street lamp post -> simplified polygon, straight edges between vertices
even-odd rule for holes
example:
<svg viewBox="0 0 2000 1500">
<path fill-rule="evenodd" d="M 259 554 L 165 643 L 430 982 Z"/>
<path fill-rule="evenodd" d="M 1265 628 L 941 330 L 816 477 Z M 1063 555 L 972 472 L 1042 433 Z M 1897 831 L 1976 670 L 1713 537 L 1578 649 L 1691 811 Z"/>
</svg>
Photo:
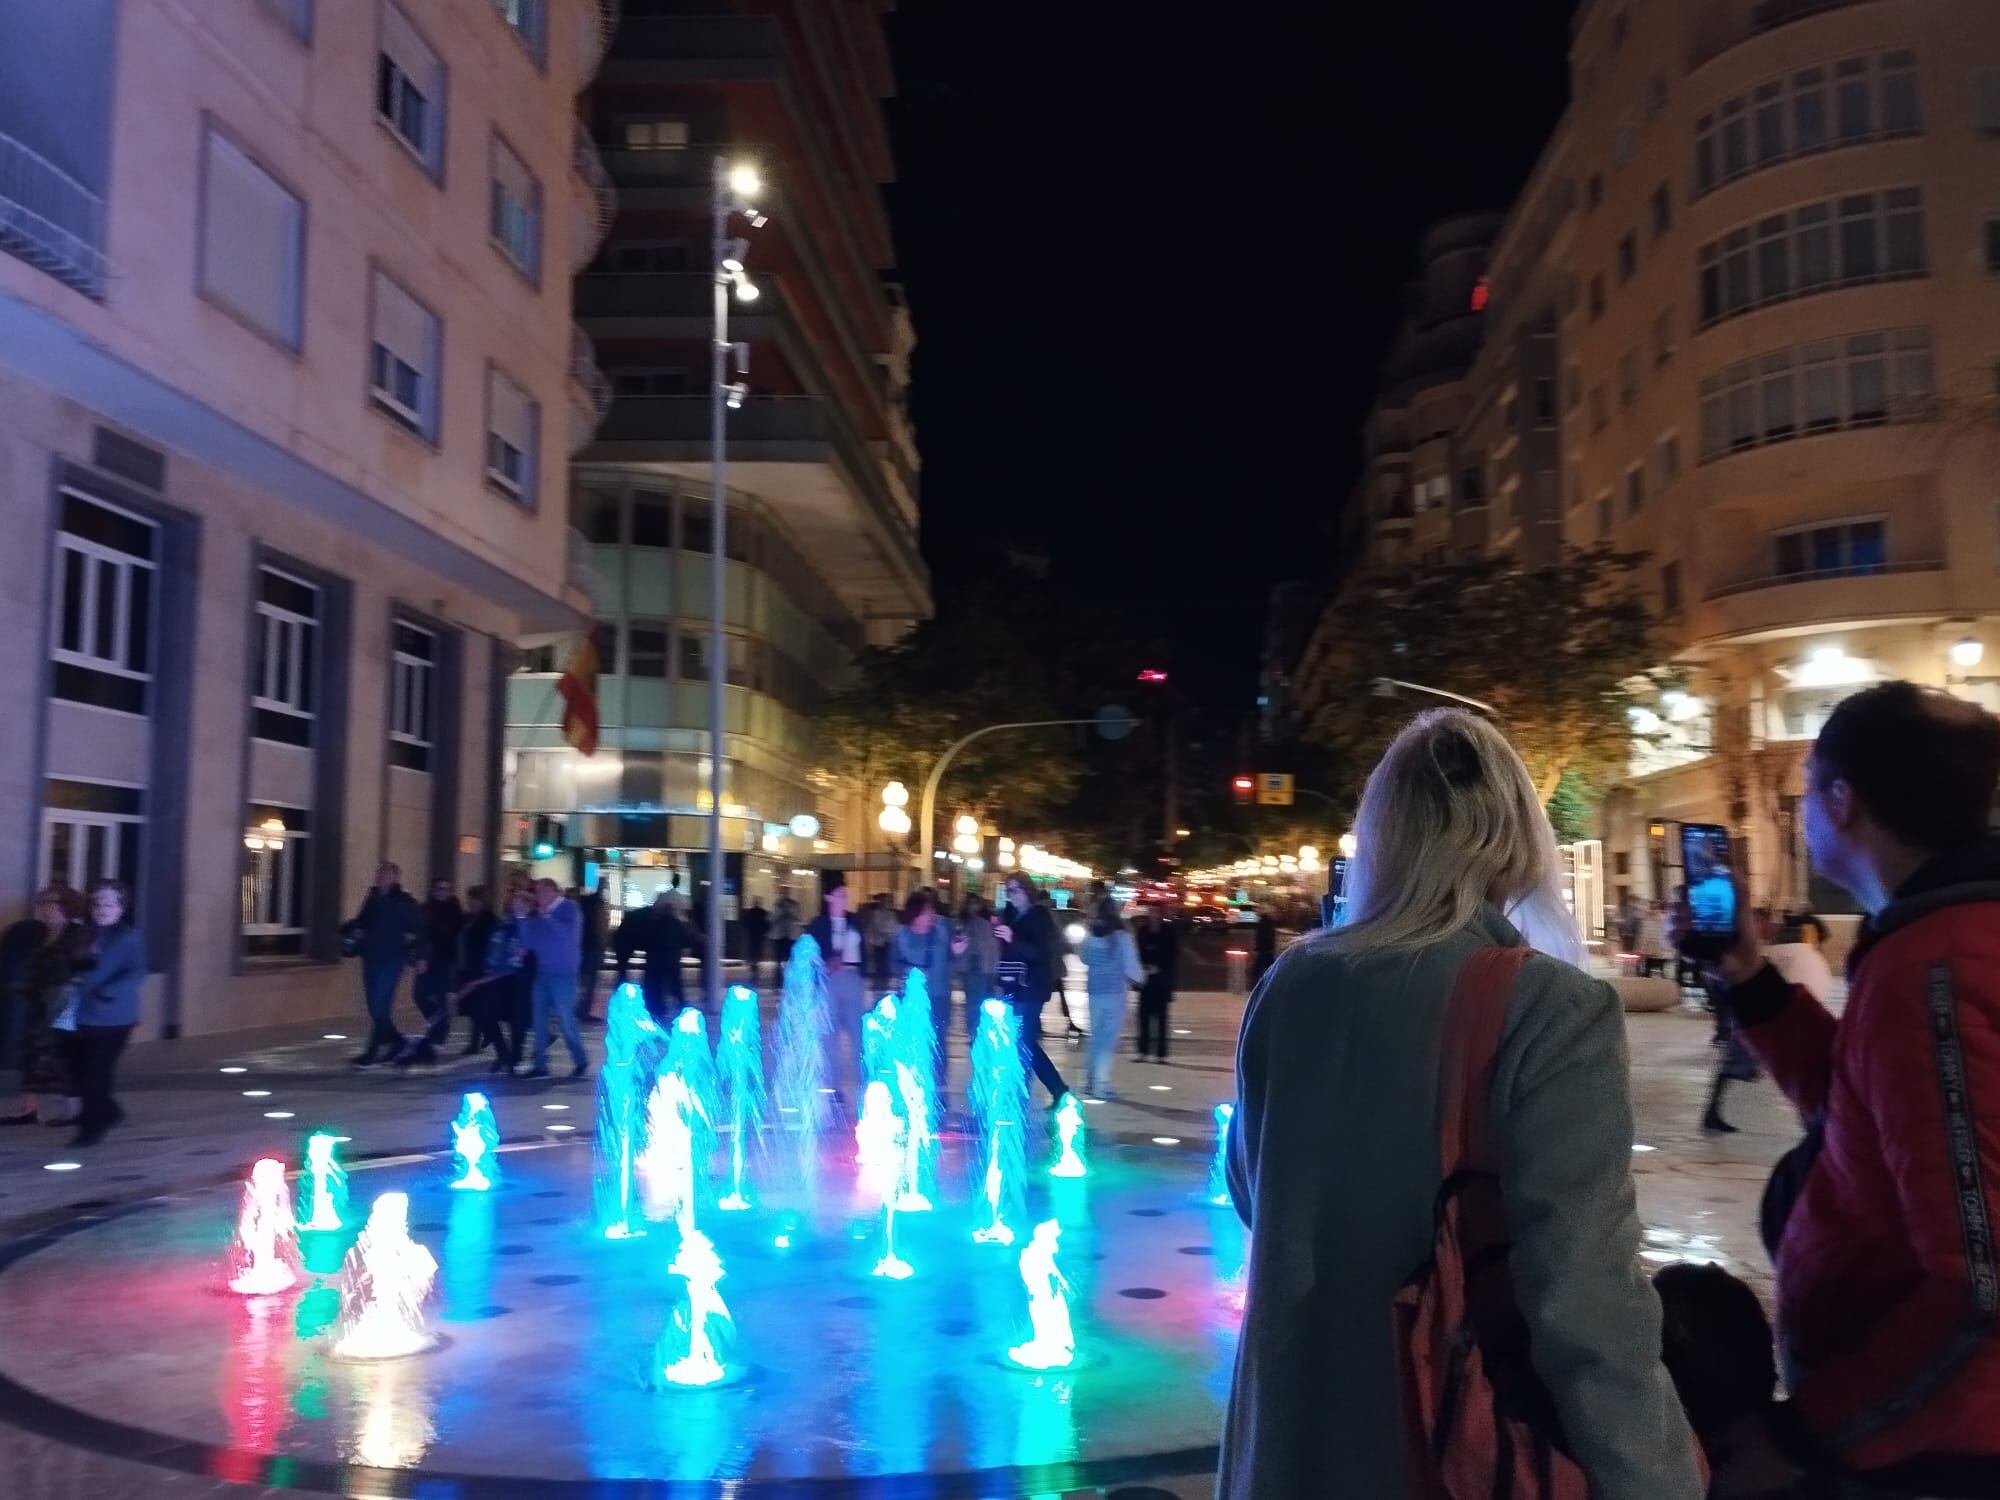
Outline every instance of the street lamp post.
<svg viewBox="0 0 2000 1500">
<path fill-rule="evenodd" d="M 1077 718 L 1007 723 L 986 726 L 966 734 L 946 748 L 934 763 L 925 781 L 921 799 L 920 827 L 922 840 L 918 847 L 926 868 L 935 877 L 935 847 L 933 839 L 936 794 L 944 771 L 958 753 L 975 739 L 999 731 L 1088 724 L 1102 725 L 1103 719 L 1102 715 L 1091 718 Z"/>
<path fill-rule="evenodd" d="M 1375 677 L 1371 684 L 1376 694 L 1385 697 L 1394 697 L 1397 689 L 1430 695 L 1462 704 L 1497 719 L 1502 717 L 1497 709 L 1481 700 L 1424 684 L 1386 677 Z"/>
<path fill-rule="evenodd" d="M 709 877 L 703 962 L 705 995 L 718 1006 L 721 998 L 724 924 L 722 901 L 725 887 L 722 819 L 724 786 L 726 644 L 724 636 L 726 567 L 726 434 L 728 409 L 739 407 L 746 391 L 742 382 L 731 378 L 732 359 L 738 376 L 747 371 L 747 346 L 729 339 L 729 304 L 731 293 L 747 302 L 756 300 L 757 290 L 744 271 L 745 242 L 732 235 L 732 218 L 742 213 L 755 228 L 764 221 L 751 204 L 762 186 L 753 167 L 715 158 L 712 203 L 713 322 L 711 360 L 711 495 L 709 592 L 709 778 L 708 861 Z"/>
</svg>

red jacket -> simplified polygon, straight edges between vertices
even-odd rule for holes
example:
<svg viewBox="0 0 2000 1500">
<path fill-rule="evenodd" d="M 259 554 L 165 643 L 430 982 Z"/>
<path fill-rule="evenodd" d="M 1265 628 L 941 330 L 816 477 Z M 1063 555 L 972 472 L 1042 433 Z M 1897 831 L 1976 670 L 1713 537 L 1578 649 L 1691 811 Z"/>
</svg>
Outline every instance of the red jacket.
<svg viewBox="0 0 2000 1500">
<path fill-rule="evenodd" d="M 2000 1277 L 1994 1237 L 2000 1222 L 2000 841 L 1932 860 L 1865 928 L 1850 964 L 1850 997 L 1841 1020 L 1767 966 L 1730 995 L 1746 1040 L 1802 1114 L 1823 1126 L 1823 1141 L 1776 1244 L 1780 1344 L 1797 1410 L 1809 1431 L 1846 1467 L 1869 1470 L 1951 1455 L 2000 1460 Z"/>
</svg>

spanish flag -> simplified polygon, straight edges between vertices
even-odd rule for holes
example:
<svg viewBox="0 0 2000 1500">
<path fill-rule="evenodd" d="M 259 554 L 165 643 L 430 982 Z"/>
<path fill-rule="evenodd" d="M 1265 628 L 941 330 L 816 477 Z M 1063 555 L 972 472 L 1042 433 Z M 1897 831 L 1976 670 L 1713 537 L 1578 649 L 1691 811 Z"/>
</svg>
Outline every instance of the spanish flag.
<svg viewBox="0 0 2000 1500">
<path fill-rule="evenodd" d="M 597 699 L 599 664 L 594 638 L 587 633 L 575 649 L 557 686 L 564 706 L 562 728 L 566 741 L 585 757 L 593 756 L 598 747 L 600 727 Z"/>
</svg>

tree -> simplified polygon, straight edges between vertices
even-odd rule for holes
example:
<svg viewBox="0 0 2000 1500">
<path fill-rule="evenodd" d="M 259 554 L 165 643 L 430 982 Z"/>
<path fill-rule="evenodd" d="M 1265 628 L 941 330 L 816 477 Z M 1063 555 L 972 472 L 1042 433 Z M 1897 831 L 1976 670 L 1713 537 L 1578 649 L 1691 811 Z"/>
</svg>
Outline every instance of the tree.
<svg viewBox="0 0 2000 1500">
<path fill-rule="evenodd" d="M 1383 696 L 1376 679 L 1395 677 L 1479 699 L 1494 707 L 1547 804 L 1567 773 L 1592 784 L 1622 763 L 1630 744 L 1626 680 L 1643 676 L 1654 665 L 1653 618 L 1635 583 L 1645 555 L 1600 548 L 1569 553 L 1552 566 L 1530 569 L 1499 557 L 1368 576 L 1334 604 L 1323 624 L 1337 643 L 1302 728 L 1334 757 L 1347 795 L 1353 797 L 1388 741 L 1416 710 L 1442 702 L 1420 696 Z"/>
</svg>

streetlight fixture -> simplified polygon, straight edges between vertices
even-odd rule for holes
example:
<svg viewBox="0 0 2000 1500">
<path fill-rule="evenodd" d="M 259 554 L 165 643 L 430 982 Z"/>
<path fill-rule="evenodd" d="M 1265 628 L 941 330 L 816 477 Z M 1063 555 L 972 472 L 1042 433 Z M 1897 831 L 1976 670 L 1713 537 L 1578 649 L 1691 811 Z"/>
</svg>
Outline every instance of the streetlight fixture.
<svg viewBox="0 0 2000 1500">
<path fill-rule="evenodd" d="M 911 831 L 912 822 L 906 808 L 909 797 L 908 789 L 899 781 L 892 781 L 885 786 L 880 794 L 883 807 L 878 816 L 878 824 L 885 833 L 899 837 L 906 835 Z"/>
<path fill-rule="evenodd" d="M 1949 658 L 1953 665 L 1963 669 L 1970 669 L 1978 666 L 1984 658 L 1984 643 L 1970 634 L 1956 640 L 1949 648 Z"/>
<path fill-rule="evenodd" d="M 1354 857 L 1358 847 L 1358 841 L 1356 836 L 1353 832 L 1342 833 L 1338 841 L 1338 847 L 1342 858 L 1350 860 Z"/>
</svg>

